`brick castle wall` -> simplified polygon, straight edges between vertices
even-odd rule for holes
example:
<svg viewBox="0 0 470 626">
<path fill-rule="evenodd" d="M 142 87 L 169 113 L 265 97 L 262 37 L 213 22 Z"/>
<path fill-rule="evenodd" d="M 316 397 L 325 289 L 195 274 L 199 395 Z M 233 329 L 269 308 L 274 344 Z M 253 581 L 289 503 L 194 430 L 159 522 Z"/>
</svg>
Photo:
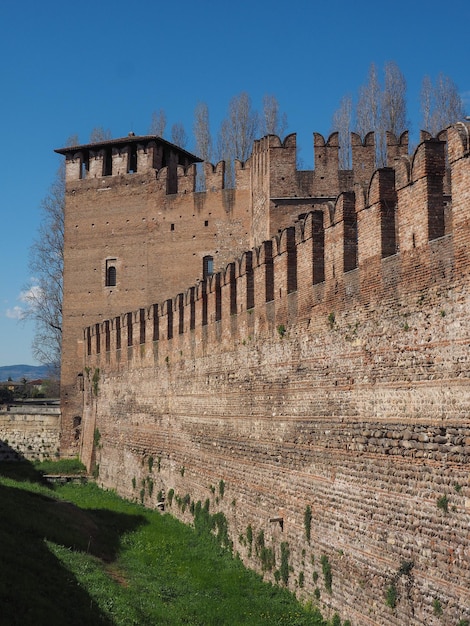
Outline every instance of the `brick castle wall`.
<svg viewBox="0 0 470 626">
<path fill-rule="evenodd" d="M 80 452 L 84 461 L 99 464 L 99 479 L 104 486 L 154 507 L 164 493 L 168 510 L 189 522 L 192 518 L 190 503 L 210 501 L 210 510 L 225 513 L 233 546 L 247 564 L 263 571 L 261 541 L 275 553 L 275 566 L 263 574 L 273 580 L 288 550 L 289 585 L 300 597 L 317 602 L 326 615 L 335 610 L 356 625 L 455 624 L 470 617 L 469 463 L 470 459 L 469 314 L 470 178 L 468 126 L 459 125 L 447 131 L 448 143 L 427 138 L 410 158 L 404 157 L 398 141 L 395 167 L 375 172 L 367 187 L 358 180 L 332 204 L 317 205 L 301 219 L 227 265 L 226 269 L 176 296 L 87 327 L 85 332 L 84 421 Z M 331 566 L 331 591 L 323 575 L 322 564 Z M 387 604 L 387 591 L 398 594 L 394 609 Z M 305 526 L 311 510 L 310 538 Z M 450 165 L 450 179 L 446 173 L 446 157 Z"/>
</svg>

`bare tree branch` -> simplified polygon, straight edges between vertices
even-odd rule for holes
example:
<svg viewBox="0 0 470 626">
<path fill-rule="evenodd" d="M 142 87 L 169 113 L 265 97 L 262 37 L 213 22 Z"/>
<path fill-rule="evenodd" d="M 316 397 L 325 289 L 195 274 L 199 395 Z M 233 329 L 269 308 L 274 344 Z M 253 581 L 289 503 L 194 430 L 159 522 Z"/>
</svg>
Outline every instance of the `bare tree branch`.
<svg viewBox="0 0 470 626">
<path fill-rule="evenodd" d="M 188 141 L 188 137 L 185 130 L 183 124 L 180 122 L 176 122 L 178 123 L 173 124 L 171 130 L 172 142 L 178 146 L 182 148 L 186 147 Z"/>
<path fill-rule="evenodd" d="M 223 121 L 220 128 L 218 139 L 218 152 L 219 158 L 226 160 L 226 187 L 234 187 L 234 175 L 233 162 L 235 158 L 245 162 L 251 154 L 253 142 L 258 134 L 259 124 L 259 117 L 256 111 L 252 109 L 250 96 L 245 92 L 243 92 L 239 95 L 232 98 L 229 104 L 228 116 Z"/>
<path fill-rule="evenodd" d="M 423 130 L 430 132 L 433 136 L 450 125 L 464 118 L 465 112 L 463 102 L 456 85 L 452 79 L 448 76 L 440 72 L 434 84 L 427 75 L 423 80 L 421 94 L 422 126 Z"/>
<path fill-rule="evenodd" d="M 276 97 L 272 95 L 264 95 L 263 100 L 262 134 L 267 135 L 271 134 L 276 135 L 282 138 L 288 126 L 287 119 L 287 115 L 284 113 L 281 114 L 278 101 Z"/>
<path fill-rule="evenodd" d="M 352 99 L 349 95 L 343 97 L 339 107 L 333 115 L 332 130 L 338 132 L 339 144 L 339 165 L 340 169 L 345 170 L 351 169 L 351 134 L 352 112 Z"/>
<path fill-rule="evenodd" d="M 160 137 L 164 137 L 167 122 L 166 115 L 163 109 L 161 109 L 157 112 L 155 110 L 152 114 L 152 119 L 151 124 L 149 128 L 149 134 L 155 135 Z"/>
</svg>

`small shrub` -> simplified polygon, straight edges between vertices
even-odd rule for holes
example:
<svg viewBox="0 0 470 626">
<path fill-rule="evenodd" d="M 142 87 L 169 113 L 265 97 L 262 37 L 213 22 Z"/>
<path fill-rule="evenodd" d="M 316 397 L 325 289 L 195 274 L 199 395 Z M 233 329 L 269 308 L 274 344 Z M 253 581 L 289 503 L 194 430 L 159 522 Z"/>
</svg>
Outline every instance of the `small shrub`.
<svg viewBox="0 0 470 626">
<path fill-rule="evenodd" d="M 273 549 L 265 546 L 261 550 L 260 559 L 262 566 L 262 571 L 272 571 L 275 564 L 275 555 Z"/>
<path fill-rule="evenodd" d="M 435 598 L 433 601 L 433 611 L 434 615 L 438 616 L 442 616 L 443 612 L 442 606 L 441 603 L 438 598 Z"/>
<path fill-rule="evenodd" d="M 320 600 L 321 594 L 320 590 L 317 586 L 314 591 L 314 596 L 317 601 Z"/>
<path fill-rule="evenodd" d="M 143 487 L 140 491 L 140 500 L 142 504 L 143 504 L 145 496 L 145 488 Z"/>
<path fill-rule="evenodd" d="M 324 580 L 326 590 L 330 593 L 332 592 L 332 574 L 331 565 L 327 556 L 322 554 L 321 561 L 322 569 Z"/>
<path fill-rule="evenodd" d="M 169 505 L 171 506 L 172 504 L 173 499 L 174 495 L 174 489 L 170 489 L 168 492 L 167 497 Z"/>
<path fill-rule="evenodd" d="M 99 368 L 95 368 L 95 370 L 92 379 L 93 392 L 96 397 L 98 394 L 98 387 L 100 376 L 100 372 Z"/>
<path fill-rule="evenodd" d="M 462 485 L 458 483 L 454 483 L 454 489 L 457 493 L 461 493 L 462 487 Z"/>
<path fill-rule="evenodd" d="M 311 533 L 312 511 L 310 505 L 307 505 L 304 514 L 304 522 L 305 534 L 307 542 L 310 543 Z"/>
<path fill-rule="evenodd" d="M 341 626 L 341 621 L 340 617 L 336 612 L 333 616 L 331 623 L 331 626 Z"/>
<path fill-rule="evenodd" d="M 147 479 L 148 491 L 149 497 L 151 497 L 153 493 L 154 483 L 152 479 L 148 477 Z"/>
<path fill-rule="evenodd" d="M 463 619 L 458 622 L 458 626 L 470 626 L 470 624 L 469 620 L 465 619 Z"/>
<path fill-rule="evenodd" d="M 283 338 L 286 332 L 286 329 L 284 324 L 280 324 L 277 328 L 278 333 L 281 338 Z"/>
<path fill-rule="evenodd" d="M 333 329 L 335 324 L 335 314 L 334 312 L 330 312 L 328 316 L 328 322 L 330 329 Z"/>
<path fill-rule="evenodd" d="M 318 573 L 317 571 L 313 571 L 312 575 L 312 579 L 315 584 L 318 580 Z"/>
<path fill-rule="evenodd" d="M 189 494 L 186 494 L 181 501 L 181 506 L 183 514 L 190 503 L 191 499 Z"/>
<path fill-rule="evenodd" d="M 185 473 L 185 468 L 183 465 L 180 470 L 180 473 L 183 478 Z"/>
<path fill-rule="evenodd" d="M 96 447 L 98 447 L 101 439 L 101 434 L 98 428 L 95 428 L 94 430 L 93 441 L 93 445 Z"/>
<path fill-rule="evenodd" d="M 299 574 L 298 581 L 299 587 L 302 588 L 304 587 L 304 573 L 302 570 Z"/>
<path fill-rule="evenodd" d="M 252 554 L 253 534 L 252 526 L 248 525 L 246 531 L 246 538 L 248 545 L 248 555 L 250 558 Z"/>
<path fill-rule="evenodd" d="M 222 497 L 224 496 L 225 488 L 225 484 L 224 480 L 221 479 L 219 482 L 219 491 L 220 497 Z"/>
<path fill-rule="evenodd" d="M 398 570 L 398 576 L 409 576 L 411 573 L 411 571 L 414 566 L 414 562 L 412 561 L 403 561 L 400 566 Z"/>
<path fill-rule="evenodd" d="M 448 496 L 444 495 L 437 499 L 437 507 L 441 510 L 446 514 L 448 513 L 449 502 L 447 497 Z"/>
<path fill-rule="evenodd" d="M 135 475 L 132 479 L 131 483 L 132 481 L 132 485 L 134 491 L 136 487 L 136 480 Z"/>
<path fill-rule="evenodd" d="M 290 553 L 289 544 L 286 542 L 281 542 L 281 562 L 279 570 L 281 579 L 283 583 L 287 586 L 288 581 L 289 577 L 289 559 Z"/>
<path fill-rule="evenodd" d="M 397 590 L 395 585 L 393 584 L 392 584 L 387 587 L 386 594 L 386 603 L 392 610 L 395 609 L 397 601 Z"/>
<path fill-rule="evenodd" d="M 260 530 L 255 540 L 255 553 L 258 558 L 260 558 L 262 549 L 265 547 L 264 535 L 264 531 Z"/>
<path fill-rule="evenodd" d="M 148 464 L 149 472 L 152 472 L 154 460 L 152 455 L 148 459 Z"/>
</svg>

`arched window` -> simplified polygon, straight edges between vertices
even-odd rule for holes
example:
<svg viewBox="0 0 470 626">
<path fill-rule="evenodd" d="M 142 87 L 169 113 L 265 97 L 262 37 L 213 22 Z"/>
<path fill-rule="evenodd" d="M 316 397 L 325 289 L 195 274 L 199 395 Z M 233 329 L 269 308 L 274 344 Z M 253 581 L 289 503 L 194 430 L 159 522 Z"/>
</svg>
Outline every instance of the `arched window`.
<svg viewBox="0 0 470 626">
<path fill-rule="evenodd" d="M 117 282 L 116 259 L 108 259 L 106 262 L 106 270 L 105 285 L 108 287 L 112 287 L 116 286 Z"/>
</svg>

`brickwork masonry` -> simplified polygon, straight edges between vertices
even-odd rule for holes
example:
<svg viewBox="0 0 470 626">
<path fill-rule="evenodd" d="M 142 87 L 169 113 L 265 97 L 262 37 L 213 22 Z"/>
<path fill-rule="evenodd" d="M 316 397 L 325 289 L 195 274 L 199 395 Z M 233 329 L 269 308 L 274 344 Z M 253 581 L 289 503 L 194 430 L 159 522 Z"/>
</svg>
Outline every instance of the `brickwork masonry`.
<svg viewBox="0 0 470 626">
<path fill-rule="evenodd" d="M 411 157 L 399 156 L 393 167 L 375 172 L 367 189 L 358 183 L 325 209 L 313 211 L 211 277 L 175 297 L 85 329 L 84 404 L 81 458 L 96 470 L 102 485 L 153 507 L 164 500 L 166 509 L 190 523 L 198 501 L 225 514 L 234 551 L 269 579 L 287 585 L 302 598 L 317 603 L 327 616 L 336 611 L 355 625 L 455 625 L 470 618 L 470 489 L 468 478 L 470 455 L 469 315 L 470 193 L 470 155 L 469 126 L 461 124 L 447 130 L 446 141 L 427 138 Z"/>
</svg>

